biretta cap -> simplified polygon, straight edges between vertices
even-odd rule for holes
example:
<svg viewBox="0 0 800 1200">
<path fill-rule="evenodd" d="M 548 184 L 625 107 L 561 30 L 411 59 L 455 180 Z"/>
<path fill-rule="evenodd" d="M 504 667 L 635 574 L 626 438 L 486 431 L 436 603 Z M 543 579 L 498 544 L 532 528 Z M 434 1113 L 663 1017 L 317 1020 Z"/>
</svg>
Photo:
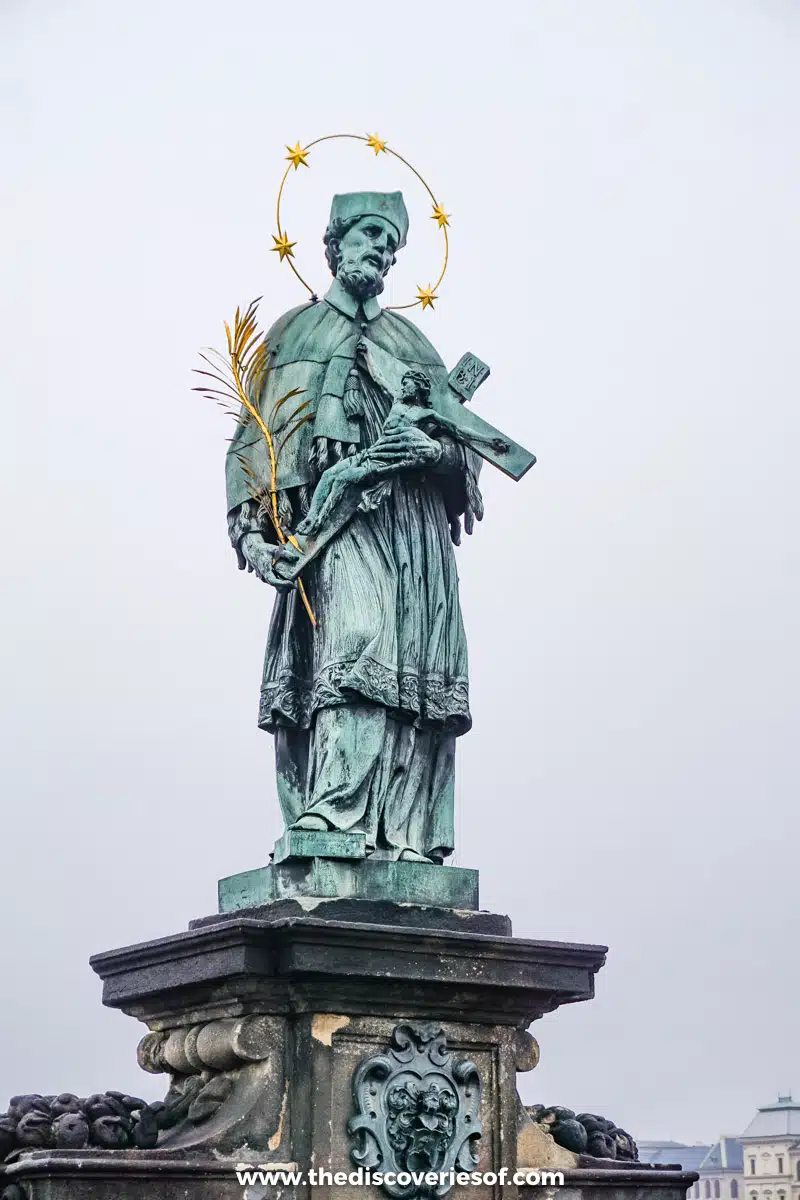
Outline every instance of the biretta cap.
<svg viewBox="0 0 800 1200">
<path fill-rule="evenodd" d="M 402 193 L 398 191 L 389 193 L 369 192 L 354 192 L 334 195 L 331 207 L 330 222 L 338 219 L 346 221 L 368 216 L 375 216 L 383 218 L 395 228 L 398 236 L 398 250 L 406 245 L 409 220 Z"/>
</svg>

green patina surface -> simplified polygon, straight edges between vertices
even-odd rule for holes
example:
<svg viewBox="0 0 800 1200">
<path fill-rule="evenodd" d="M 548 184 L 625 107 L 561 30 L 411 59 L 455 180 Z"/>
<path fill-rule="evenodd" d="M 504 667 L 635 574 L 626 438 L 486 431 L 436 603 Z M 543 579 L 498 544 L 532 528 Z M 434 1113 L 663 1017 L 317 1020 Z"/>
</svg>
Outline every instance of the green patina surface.
<svg viewBox="0 0 800 1200">
<path fill-rule="evenodd" d="M 393 902 L 477 911 L 479 902 L 478 889 L 478 872 L 474 870 L 411 862 L 312 858 L 287 861 L 234 875 L 219 880 L 219 913 L 228 913 L 282 899 L 344 897 L 369 900 L 389 900 Z"/>
<path fill-rule="evenodd" d="M 366 834 L 359 832 L 312 831 L 299 829 L 290 829 L 277 841 L 274 852 L 274 862 L 279 863 L 289 858 L 308 859 L 318 858 L 331 859 L 363 859 L 366 855 Z"/>
<path fill-rule="evenodd" d="M 220 883 L 221 902 L 239 908 L 302 886 L 306 895 L 374 897 L 469 907 L 478 887 L 472 873 L 443 867 L 454 848 L 455 740 L 470 729 L 467 656 L 454 549 L 484 511 L 477 478 L 483 459 L 518 479 L 535 457 L 465 406 L 490 369 L 473 355 L 465 355 L 451 373 L 421 329 L 377 302 L 398 250 L 406 243 L 407 215 L 401 194 L 350 193 L 336 197 L 324 240 L 333 283 L 326 296 L 284 314 L 267 333 L 270 369 L 253 399 L 279 447 L 273 512 L 280 512 L 281 539 L 252 491 L 254 479 L 269 495 L 271 466 L 265 439 L 245 413 L 227 456 L 228 528 L 240 564 L 277 589 L 265 658 L 258 724 L 274 736 L 278 792 L 286 829 L 275 849 L 274 866 Z M 299 573 L 317 621 L 313 626 L 295 585 Z M 290 533 L 296 546 L 277 544 Z"/>
</svg>

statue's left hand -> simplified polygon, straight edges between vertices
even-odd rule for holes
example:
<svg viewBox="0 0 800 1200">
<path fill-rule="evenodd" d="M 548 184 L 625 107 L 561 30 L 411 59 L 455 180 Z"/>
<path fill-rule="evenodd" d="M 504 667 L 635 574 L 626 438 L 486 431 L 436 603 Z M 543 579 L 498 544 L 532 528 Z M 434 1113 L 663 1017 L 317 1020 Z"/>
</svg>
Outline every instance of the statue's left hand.
<svg viewBox="0 0 800 1200">
<path fill-rule="evenodd" d="M 255 533 L 248 533 L 241 541 L 241 553 L 248 570 L 253 571 L 262 581 L 271 585 L 279 590 L 289 590 L 295 586 L 294 581 L 288 581 L 275 573 L 275 560 L 283 549 L 265 541 L 261 534 Z"/>
<path fill-rule="evenodd" d="M 388 465 L 405 468 L 420 468 L 437 465 L 442 456 L 442 447 L 440 443 L 416 426 L 398 425 L 389 428 L 369 449 L 370 457 Z"/>
</svg>

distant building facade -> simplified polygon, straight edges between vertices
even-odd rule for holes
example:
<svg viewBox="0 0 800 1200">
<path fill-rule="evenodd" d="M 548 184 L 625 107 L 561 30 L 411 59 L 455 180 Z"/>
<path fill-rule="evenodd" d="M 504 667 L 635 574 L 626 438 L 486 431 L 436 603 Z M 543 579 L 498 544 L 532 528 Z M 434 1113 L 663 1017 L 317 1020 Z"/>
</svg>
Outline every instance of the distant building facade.
<svg viewBox="0 0 800 1200">
<path fill-rule="evenodd" d="M 687 1194 L 694 1200 L 745 1200 L 743 1189 L 743 1153 L 739 1140 L 731 1137 L 722 1137 L 709 1150 L 699 1165 L 700 1179 Z"/>
<path fill-rule="evenodd" d="M 739 1138 L 743 1151 L 745 1193 L 740 1200 L 800 1200 L 800 1104 L 789 1095 L 779 1097 L 776 1103 L 762 1107 Z"/>
<path fill-rule="evenodd" d="M 757 1114 L 739 1137 L 722 1137 L 712 1146 L 684 1144 L 672 1141 L 644 1141 L 639 1143 L 640 1160 L 655 1164 L 679 1163 L 687 1170 L 697 1171 L 701 1177 L 688 1192 L 688 1200 L 800 1200 L 800 1104 L 787 1095 L 778 1097 L 778 1102 L 758 1108 Z"/>
</svg>

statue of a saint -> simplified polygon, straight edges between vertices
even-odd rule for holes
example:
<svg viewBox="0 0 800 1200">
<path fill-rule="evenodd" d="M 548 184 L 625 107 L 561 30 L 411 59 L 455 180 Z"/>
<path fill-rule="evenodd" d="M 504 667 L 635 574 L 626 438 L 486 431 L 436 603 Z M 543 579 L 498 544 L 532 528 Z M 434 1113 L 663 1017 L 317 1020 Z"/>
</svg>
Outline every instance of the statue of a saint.
<svg viewBox="0 0 800 1200">
<path fill-rule="evenodd" d="M 429 389 L 447 383 L 447 369 L 429 340 L 404 316 L 381 308 L 378 299 L 398 251 L 405 245 L 409 219 L 401 193 L 350 193 L 334 197 L 324 244 L 334 280 L 326 296 L 288 312 L 266 334 L 271 366 L 259 401 L 262 414 L 273 412 L 279 399 L 295 388 L 310 419 L 286 445 L 277 465 L 278 504 L 282 526 L 299 534 L 335 520 L 345 491 L 358 501 L 352 516 L 331 527 L 331 537 L 301 575 L 318 623 L 313 626 L 296 590 L 281 577 L 280 564 L 294 552 L 277 544 L 274 529 L 252 498 L 247 476 L 266 474 L 264 441 L 246 424 L 238 429 L 227 459 L 229 532 L 241 566 L 278 589 L 266 650 L 258 725 L 274 735 L 279 796 L 287 829 L 364 832 L 368 857 L 441 863 L 454 849 L 453 816 L 455 739 L 470 728 L 467 657 L 453 545 L 483 512 L 477 482 L 480 459 L 449 434 L 403 417 L 404 411 L 423 415 Z M 387 362 L 404 383 L 395 395 L 387 382 Z"/>
</svg>

